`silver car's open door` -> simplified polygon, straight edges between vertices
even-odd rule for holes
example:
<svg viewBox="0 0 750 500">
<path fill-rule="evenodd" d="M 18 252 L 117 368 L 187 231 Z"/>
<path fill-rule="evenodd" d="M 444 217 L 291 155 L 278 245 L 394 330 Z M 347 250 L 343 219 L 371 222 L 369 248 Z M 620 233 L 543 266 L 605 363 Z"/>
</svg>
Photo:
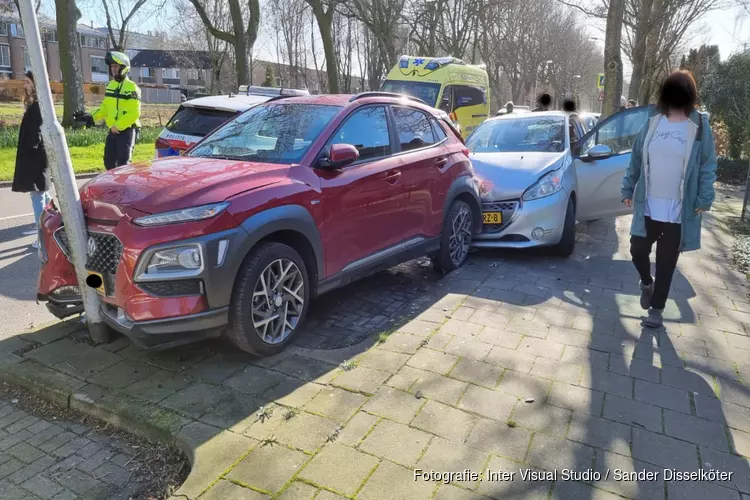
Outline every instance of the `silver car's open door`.
<svg viewBox="0 0 750 500">
<path fill-rule="evenodd" d="M 652 109 L 652 106 L 641 106 L 619 112 L 601 121 L 583 137 L 574 150 L 574 162 L 578 179 L 578 198 L 577 219 L 583 221 L 624 214 L 630 211 L 622 202 L 620 192 L 624 174 L 630 162 L 632 146 L 638 133 L 645 124 Z"/>
</svg>

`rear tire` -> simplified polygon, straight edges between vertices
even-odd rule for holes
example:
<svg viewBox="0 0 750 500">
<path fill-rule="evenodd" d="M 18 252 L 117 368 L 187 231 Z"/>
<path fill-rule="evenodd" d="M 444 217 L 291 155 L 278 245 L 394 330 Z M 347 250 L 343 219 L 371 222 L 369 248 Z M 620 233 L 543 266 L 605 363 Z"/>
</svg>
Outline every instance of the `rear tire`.
<svg viewBox="0 0 750 500">
<path fill-rule="evenodd" d="M 560 242 L 552 248 L 555 255 L 563 257 L 569 257 L 574 252 L 575 246 L 576 230 L 575 219 L 575 203 L 571 197 L 568 202 L 563 229 L 563 233 Z"/>
<path fill-rule="evenodd" d="M 229 325 L 227 336 L 240 350 L 264 356 L 268 356 L 281 352 L 293 338 L 303 324 L 307 312 L 310 293 L 310 285 L 304 261 L 294 249 L 282 243 L 270 242 L 261 245 L 246 257 L 237 276 L 231 299 Z"/>
<path fill-rule="evenodd" d="M 446 216 L 441 234 L 441 242 L 439 251 L 433 260 L 436 269 L 446 274 L 460 267 L 468 257 L 470 247 L 473 236 L 474 218 L 471 208 L 465 201 L 455 200 L 451 205 Z"/>
</svg>

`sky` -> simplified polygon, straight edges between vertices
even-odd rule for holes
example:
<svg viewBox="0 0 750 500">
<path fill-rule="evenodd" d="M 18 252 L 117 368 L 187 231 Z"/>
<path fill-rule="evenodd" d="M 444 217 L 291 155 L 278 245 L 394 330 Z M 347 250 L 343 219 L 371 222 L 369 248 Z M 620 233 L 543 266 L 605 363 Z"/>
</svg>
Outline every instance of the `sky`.
<svg viewBox="0 0 750 500">
<path fill-rule="evenodd" d="M 722 61 L 732 54 L 750 47 L 750 17 L 739 6 L 731 9 L 717 10 L 709 13 L 700 24 L 698 32 L 688 37 L 687 49 L 697 48 L 702 44 L 718 44 Z M 89 25 L 92 21 L 95 26 L 105 26 L 105 21 L 100 2 L 93 0 L 87 7 L 82 8 L 83 16 L 82 21 Z M 262 35 L 256 43 L 255 52 L 260 59 L 275 60 L 274 45 L 268 34 L 268 29 L 262 29 Z M 166 16 L 157 16 L 138 25 L 138 31 L 143 32 L 150 30 L 168 30 L 165 26 L 164 20 Z M 604 24 L 601 20 L 581 19 L 592 37 L 604 38 Z M 43 9 L 49 14 L 54 14 L 54 5 L 52 0 L 45 0 Z M 593 3 L 593 0 L 584 0 L 582 4 Z M 603 40 L 597 42 L 603 50 Z"/>
</svg>

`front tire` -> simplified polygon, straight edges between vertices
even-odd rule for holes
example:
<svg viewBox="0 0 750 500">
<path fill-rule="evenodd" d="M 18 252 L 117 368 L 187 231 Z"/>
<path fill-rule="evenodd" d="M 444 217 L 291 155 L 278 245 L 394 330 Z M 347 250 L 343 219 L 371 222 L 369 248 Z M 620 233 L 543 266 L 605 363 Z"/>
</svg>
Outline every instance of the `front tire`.
<svg viewBox="0 0 750 500">
<path fill-rule="evenodd" d="M 560 242 L 553 247 L 554 254 L 563 257 L 569 257 L 574 252 L 575 246 L 576 231 L 575 222 L 575 203 L 571 197 L 568 202 L 563 229 L 563 233 Z"/>
<path fill-rule="evenodd" d="M 263 244 L 251 253 L 244 261 L 237 276 L 230 306 L 230 323 L 227 335 L 238 348 L 249 353 L 267 356 L 281 352 L 299 330 L 303 323 L 307 311 L 310 294 L 310 285 L 304 261 L 294 249 L 282 243 L 271 242 Z"/>
<path fill-rule="evenodd" d="M 466 202 L 456 199 L 451 205 L 445 218 L 441 238 L 441 244 L 437 255 L 434 259 L 435 268 L 446 274 L 460 267 L 467 260 L 471 243 L 473 236 L 474 218 L 472 210 Z"/>
</svg>

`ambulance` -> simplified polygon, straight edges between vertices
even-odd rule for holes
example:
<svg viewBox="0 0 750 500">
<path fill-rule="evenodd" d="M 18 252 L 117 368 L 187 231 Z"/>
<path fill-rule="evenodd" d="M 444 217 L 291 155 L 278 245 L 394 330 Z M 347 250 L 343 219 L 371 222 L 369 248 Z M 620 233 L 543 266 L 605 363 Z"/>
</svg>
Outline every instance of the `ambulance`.
<svg viewBox="0 0 750 500">
<path fill-rule="evenodd" d="M 451 57 L 432 58 L 428 57 L 416 57 L 404 55 L 390 72 L 380 91 L 406 94 L 420 99 L 429 105 L 447 112 L 463 137 L 467 137 L 478 125 L 488 118 L 490 111 L 490 90 L 488 74 L 483 66 L 470 65 L 459 59 Z"/>
</svg>

